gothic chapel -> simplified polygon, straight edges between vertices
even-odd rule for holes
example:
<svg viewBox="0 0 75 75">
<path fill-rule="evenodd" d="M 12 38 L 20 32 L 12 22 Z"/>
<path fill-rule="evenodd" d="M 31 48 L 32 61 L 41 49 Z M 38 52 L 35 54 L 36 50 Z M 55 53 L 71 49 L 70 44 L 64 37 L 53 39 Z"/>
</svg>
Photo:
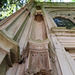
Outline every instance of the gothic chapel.
<svg viewBox="0 0 75 75">
<path fill-rule="evenodd" d="M 11 15 L 0 22 L 0 75 L 75 75 L 75 3 L 53 2 L 39 2 L 31 1 L 19 10 Z"/>
</svg>

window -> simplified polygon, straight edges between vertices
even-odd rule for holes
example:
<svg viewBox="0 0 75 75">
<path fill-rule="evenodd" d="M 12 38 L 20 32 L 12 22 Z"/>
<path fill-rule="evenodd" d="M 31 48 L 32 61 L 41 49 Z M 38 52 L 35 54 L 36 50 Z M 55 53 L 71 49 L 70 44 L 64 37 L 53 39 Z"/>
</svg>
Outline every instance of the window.
<svg viewBox="0 0 75 75">
<path fill-rule="evenodd" d="M 71 20 L 63 18 L 64 17 L 57 17 L 53 19 L 57 25 L 58 27 L 62 27 L 71 28 L 75 26 L 75 25 Z"/>
</svg>

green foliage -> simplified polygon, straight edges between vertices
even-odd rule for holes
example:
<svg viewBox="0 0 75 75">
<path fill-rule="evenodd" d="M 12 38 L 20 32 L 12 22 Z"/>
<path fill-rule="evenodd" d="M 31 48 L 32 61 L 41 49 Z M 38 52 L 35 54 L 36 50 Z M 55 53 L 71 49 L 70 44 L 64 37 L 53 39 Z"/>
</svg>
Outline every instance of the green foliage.
<svg viewBox="0 0 75 75">
<path fill-rule="evenodd" d="M 3 5 L 2 7 L 2 11 L 0 13 L 1 16 L 0 17 L 1 21 L 4 17 L 5 18 L 9 16 L 17 10 L 16 5 L 17 4 L 9 4 L 11 5 L 7 5 L 5 9 Z"/>
<path fill-rule="evenodd" d="M 75 0 L 72 0 L 72 2 L 75 2 Z"/>
<path fill-rule="evenodd" d="M 0 8 L 6 3 L 7 5 L 7 0 L 1 0 L 0 3 Z"/>
<path fill-rule="evenodd" d="M 42 2 L 51 2 L 53 0 L 37 0 L 35 1 Z"/>
<path fill-rule="evenodd" d="M 27 0 L 3 0 L 1 1 L 0 2 L 0 21 L 9 16 L 13 13 L 20 9 L 24 4 L 25 6 L 25 2 L 29 1 Z"/>
</svg>

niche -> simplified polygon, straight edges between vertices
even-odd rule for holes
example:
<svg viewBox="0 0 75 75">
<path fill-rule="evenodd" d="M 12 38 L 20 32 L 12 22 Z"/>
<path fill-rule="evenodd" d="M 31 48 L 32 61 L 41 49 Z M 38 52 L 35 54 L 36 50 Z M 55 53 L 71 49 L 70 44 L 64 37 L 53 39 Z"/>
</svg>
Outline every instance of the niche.
<svg viewBox="0 0 75 75">
<path fill-rule="evenodd" d="M 41 6 L 36 6 L 37 11 L 38 10 L 41 10 Z"/>
<path fill-rule="evenodd" d="M 41 14 L 37 14 L 37 16 L 36 14 L 34 20 L 39 22 L 44 21 L 43 16 Z"/>
</svg>

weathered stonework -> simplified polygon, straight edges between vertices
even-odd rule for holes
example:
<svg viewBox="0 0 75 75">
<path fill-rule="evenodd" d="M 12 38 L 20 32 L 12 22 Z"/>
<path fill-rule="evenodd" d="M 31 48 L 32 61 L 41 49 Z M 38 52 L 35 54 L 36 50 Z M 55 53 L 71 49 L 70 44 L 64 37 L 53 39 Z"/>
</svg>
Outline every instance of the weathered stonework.
<svg viewBox="0 0 75 75">
<path fill-rule="evenodd" d="M 23 7 L 15 13 L 0 22 L 0 75 L 37 75 L 75 75 L 75 27 L 74 27 L 70 29 L 66 29 L 66 27 L 57 27 L 56 23 L 54 22 L 53 18 L 58 17 L 62 17 L 70 19 L 71 21 L 75 23 L 75 12 L 74 14 L 75 8 L 75 3 L 62 3 L 46 2 L 33 2 L 33 1 L 27 4 L 27 5 Z"/>
</svg>

